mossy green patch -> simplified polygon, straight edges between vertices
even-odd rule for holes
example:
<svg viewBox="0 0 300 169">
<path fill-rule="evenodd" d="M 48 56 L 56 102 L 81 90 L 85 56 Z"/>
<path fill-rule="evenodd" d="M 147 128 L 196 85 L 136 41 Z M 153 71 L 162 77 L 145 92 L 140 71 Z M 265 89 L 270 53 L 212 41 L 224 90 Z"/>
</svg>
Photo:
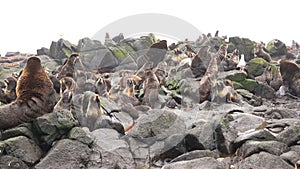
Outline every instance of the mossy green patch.
<svg viewBox="0 0 300 169">
<path fill-rule="evenodd" d="M 251 79 L 245 79 L 245 80 L 240 82 L 240 83 L 242 86 L 242 88 L 247 90 L 251 92 L 253 92 L 258 85 L 258 84 L 255 80 Z"/>
<path fill-rule="evenodd" d="M 226 77 L 226 79 L 230 79 L 228 80 L 239 82 L 245 80 L 247 76 L 247 73 L 244 71 L 231 71 Z"/>
</svg>

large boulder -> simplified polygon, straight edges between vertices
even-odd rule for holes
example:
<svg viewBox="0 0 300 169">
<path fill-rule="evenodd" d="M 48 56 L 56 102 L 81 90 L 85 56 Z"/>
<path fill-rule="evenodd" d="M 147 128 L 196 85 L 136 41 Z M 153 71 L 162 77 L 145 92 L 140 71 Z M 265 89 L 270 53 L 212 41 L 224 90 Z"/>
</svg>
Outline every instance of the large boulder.
<svg viewBox="0 0 300 169">
<path fill-rule="evenodd" d="M 272 57 L 272 59 L 276 60 L 280 59 L 280 56 L 288 54 L 287 53 L 287 49 L 285 44 L 281 41 L 277 39 L 274 39 L 269 42 L 268 43 L 266 47 L 266 48 Z"/>
<path fill-rule="evenodd" d="M 116 131 L 112 129 L 102 128 L 103 129 L 98 129 L 93 131 L 91 134 L 95 139 L 95 140 L 92 147 L 93 147 L 92 159 L 89 164 L 89 167 L 96 168 L 101 168 L 99 167 L 108 168 L 135 168 L 135 165 L 132 154 L 130 151 L 129 144 L 128 146 L 127 142 L 121 139 L 121 135 Z"/>
<path fill-rule="evenodd" d="M 96 40 L 92 40 L 88 38 L 84 38 L 80 40 L 79 39 L 77 51 L 80 52 L 80 58 L 85 67 L 89 70 L 106 69 L 111 69 L 117 66 L 118 66 L 119 62 L 118 60 L 108 48 L 101 44 L 101 42 Z"/>
<path fill-rule="evenodd" d="M 56 61 L 61 64 L 63 63 L 65 59 L 69 57 L 73 52 L 77 52 L 77 47 L 69 42 L 70 41 L 65 40 L 61 38 L 57 42 L 53 41 L 51 44 L 49 51 L 49 56 L 53 58 Z"/>
<path fill-rule="evenodd" d="M 49 146 L 51 146 L 53 142 L 62 138 L 62 136 L 66 135 L 72 128 L 78 125 L 78 121 L 74 119 L 74 118 L 71 112 L 65 109 L 63 109 L 42 116 L 37 118 L 34 122 L 34 124 L 40 139 L 42 141 L 42 145 Z"/>
<path fill-rule="evenodd" d="M 248 61 L 252 59 L 254 55 L 253 52 L 256 45 L 256 42 L 249 40 L 251 39 L 246 38 L 242 38 L 235 36 L 237 37 L 229 37 L 229 39 L 228 52 L 232 53 L 234 49 L 238 49 L 240 53 L 245 55 L 245 61 Z"/>
<path fill-rule="evenodd" d="M 250 168 L 261 169 L 272 168 L 277 167 L 275 168 L 293 169 L 293 166 L 289 164 L 282 159 L 278 156 L 264 152 L 259 152 L 261 153 L 251 155 L 251 156 L 239 162 L 234 166 L 237 168 Z"/>
<path fill-rule="evenodd" d="M 168 164 L 162 167 L 162 169 L 209 169 L 224 169 L 225 167 L 223 163 L 211 157 L 202 157 L 204 158 L 199 158 L 191 160 L 181 161 L 176 162 Z"/>
<path fill-rule="evenodd" d="M 82 168 L 87 168 L 88 166 L 87 165 L 90 160 L 91 153 L 92 153 L 91 149 L 87 145 L 75 140 L 66 139 L 62 139 L 55 143 L 54 145 L 49 151 L 45 157 L 41 159 L 41 160 L 35 167 L 35 169 L 54 169 L 52 168 L 61 169 Z"/>
<path fill-rule="evenodd" d="M 18 158 L 27 164 L 32 165 L 36 163 L 42 157 L 43 153 L 43 152 L 37 144 L 32 140 L 31 140 L 24 136 L 20 136 L 12 138 L 6 140 L 1 143 L 1 149 L 3 149 L 4 153 L 7 155 L 13 156 Z"/>
</svg>

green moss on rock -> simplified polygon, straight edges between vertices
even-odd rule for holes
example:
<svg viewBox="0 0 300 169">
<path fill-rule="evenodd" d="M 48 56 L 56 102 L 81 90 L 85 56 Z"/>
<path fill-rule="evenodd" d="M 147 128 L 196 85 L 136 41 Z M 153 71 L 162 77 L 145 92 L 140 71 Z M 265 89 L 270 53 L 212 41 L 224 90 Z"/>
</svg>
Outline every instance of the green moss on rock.
<svg viewBox="0 0 300 169">
<path fill-rule="evenodd" d="M 228 80 L 239 82 L 245 80 L 247 76 L 247 73 L 243 71 L 235 70 L 234 71 L 230 71 L 228 75 L 226 75 L 226 79 L 230 79 Z"/>
<path fill-rule="evenodd" d="M 245 79 L 245 80 L 240 82 L 240 83 L 242 86 L 242 88 L 247 90 L 251 92 L 253 92 L 258 85 L 258 84 L 255 80 L 251 79 Z"/>
<path fill-rule="evenodd" d="M 287 52 L 286 45 L 281 41 L 277 39 L 274 39 L 268 43 L 266 47 L 266 48 L 272 57 L 275 56 L 285 55 Z"/>
</svg>

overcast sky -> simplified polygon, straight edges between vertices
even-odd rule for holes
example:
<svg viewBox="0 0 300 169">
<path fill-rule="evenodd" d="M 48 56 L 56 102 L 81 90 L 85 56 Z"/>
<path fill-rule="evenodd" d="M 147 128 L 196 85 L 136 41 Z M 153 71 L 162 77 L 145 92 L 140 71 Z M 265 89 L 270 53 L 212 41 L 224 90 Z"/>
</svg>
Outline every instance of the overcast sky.
<svg viewBox="0 0 300 169">
<path fill-rule="evenodd" d="M 143 1 L 141 0 L 111 0 L 107 1 L 93 0 L 25 0 L 5 0 L 0 2 L 0 52 L 3 56 L 8 51 L 15 51 L 35 53 L 37 48 L 44 47 L 50 48 L 51 41 L 57 41 L 61 36 L 73 43 L 77 45 L 78 40 L 84 37 L 93 37 L 97 31 L 111 23 L 122 18 L 137 14 L 150 13 L 156 13 L 172 15 L 188 22 L 196 27 L 203 33 L 214 32 L 219 29 L 221 35 L 248 37 L 253 40 L 267 42 L 275 38 L 279 39 L 290 45 L 292 40 L 300 42 L 299 10 L 298 4 L 296 0 L 288 0 L 277 2 L 273 1 L 253 0 L 249 1 L 233 0 L 217 0 L 199 1 L 177 0 L 168 1 L 160 0 Z"/>
</svg>

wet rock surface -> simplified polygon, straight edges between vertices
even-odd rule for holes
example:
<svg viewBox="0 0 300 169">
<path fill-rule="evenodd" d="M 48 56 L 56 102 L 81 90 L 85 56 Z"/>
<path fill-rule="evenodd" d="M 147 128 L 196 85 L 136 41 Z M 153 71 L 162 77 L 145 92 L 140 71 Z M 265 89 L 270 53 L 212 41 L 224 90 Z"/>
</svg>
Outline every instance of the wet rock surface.
<svg viewBox="0 0 300 169">
<path fill-rule="evenodd" d="M 139 38 L 124 39 L 124 34 L 111 38 L 107 35 L 105 42 L 83 38 L 75 45 L 63 39 L 53 42 L 49 48 L 42 48 L 37 51 L 42 64 L 57 85 L 56 102 L 60 103 L 53 112 L 37 118 L 34 121 L 1 131 L 0 140 L 0 168 L 34 168 L 38 169 L 51 168 L 63 169 L 70 168 L 84 168 L 88 169 L 101 168 L 136 168 L 167 169 L 214 168 L 218 169 L 237 168 L 294 168 L 294 164 L 300 159 L 300 109 L 298 84 L 300 80 L 299 65 L 292 59 L 276 63 L 277 58 L 287 58 L 283 56 L 298 49 L 290 50 L 287 45 L 276 39 L 269 42 L 264 50 L 273 58 L 271 62 L 255 55 L 255 47 L 259 44 L 247 38 L 230 37 L 228 43 L 224 38 L 202 35 L 195 41 L 182 41 L 167 47 L 166 41 L 156 39 L 153 33 Z M 0 57 L 0 97 L 1 105 L 6 105 L 10 93 L 11 87 L 6 79 L 11 76 L 17 79 L 31 54 L 23 54 L 19 52 L 10 52 L 8 56 Z M 80 53 L 75 59 L 71 80 L 67 82 L 57 75 L 66 69 L 73 53 Z M 244 53 L 246 62 L 245 69 L 236 68 L 234 54 L 239 58 Z M 225 52 L 220 49 L 224 44 L 228 45 Z"/>
</svg>

